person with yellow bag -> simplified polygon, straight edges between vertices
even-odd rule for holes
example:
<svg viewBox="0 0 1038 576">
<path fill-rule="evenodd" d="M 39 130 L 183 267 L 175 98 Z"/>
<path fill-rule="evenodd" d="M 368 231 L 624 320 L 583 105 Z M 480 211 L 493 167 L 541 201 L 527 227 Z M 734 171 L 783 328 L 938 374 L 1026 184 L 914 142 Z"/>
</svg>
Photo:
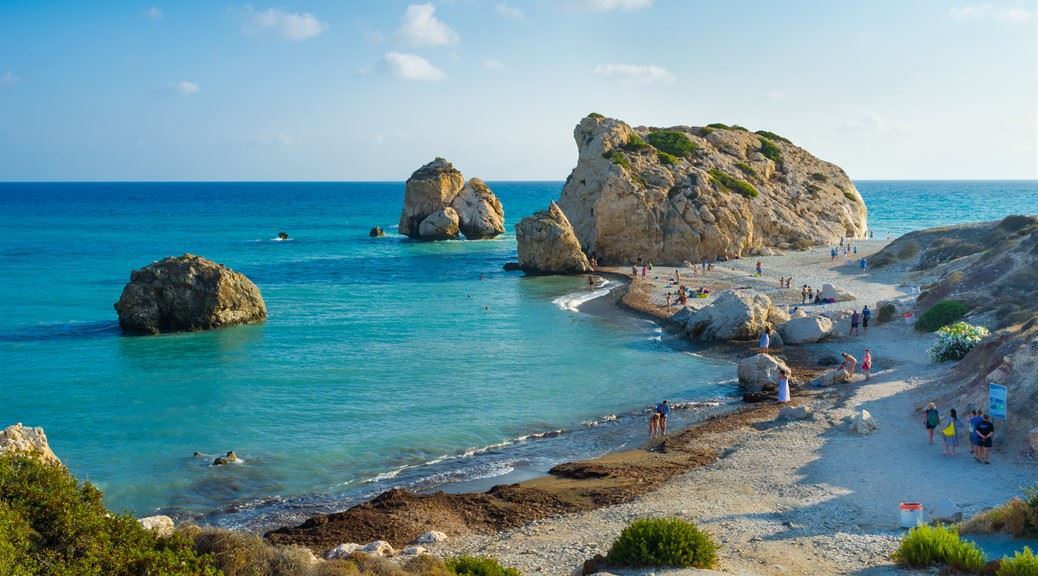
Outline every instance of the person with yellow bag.
<svg viewBox="0 0 1038 576">
<path fill-rule="evenodd" d="M 957 416 L 956 409 L 951 409 L 942 429 L 942 435 L 944 439 L 944 455 L 949 456 L 955 456 L 956 451 L 959 441 L 959 435 L 962 425 Z"/>
</svg>

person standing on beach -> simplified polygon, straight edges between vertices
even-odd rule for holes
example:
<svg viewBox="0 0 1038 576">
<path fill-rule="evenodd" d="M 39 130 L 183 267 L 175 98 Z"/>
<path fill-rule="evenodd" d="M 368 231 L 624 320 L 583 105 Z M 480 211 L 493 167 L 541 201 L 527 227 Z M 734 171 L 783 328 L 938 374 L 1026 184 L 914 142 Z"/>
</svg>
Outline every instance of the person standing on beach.
<svg viewBox="0 0 1038 576">
<path fill-rule="evenodd" d="M 809 289 L 807 284 L 804 284 L 802 288 L 802 305 L 806 304 L 808 296 L 809 296 Z"/>
<path fill-rule="evenodd" d="M 869 305 L 864 305 L 863 309 L 861 313 L 861 319 L 862 323 L 863 333 L 867 335 L 868 328 L 871 315 L 871 311 L 868 306 Z"/>
<path fill-rule="evenodd" d="M 832 247 L 830 251 L 831 259 L 831 261 L 836 259 L 838 252 L 836 247 Z"/>
<path fill-rule="evenodd" d="M 663 402 L 656 406 L 656 411 L 659 416 L 659 435 L 666 435 L 667 423 L 667 419 L 670 411 L 670 407 L 667 400 L 663 400 Z"/>
<path fill-rule="evenodd" d="M 777 382 L 778 396 L 777 401 L 780 403 L 786 403 L 790 401 L 789 375 L 787 371 L 783 370 L 780 370 L 780 375 Z"/>
<path fill-rule="evenodd" d="M 851 326 L 849 335 L 854 336 L 858 335 L 858 328 L 860 321 L 860 315 L 856 309 L 853 309 L 851 317 Z"/>
<path fill-rule="evenodd" d="M 983 420 L 980 410 L 973 410 L 968 414 L 969 418 L 968 419 L 970 435 L 970 440 L 971 444 L 970 449 L 971 454 L 977 454 L 977 448 L 979 444 L 979 436 L 976 429 L 977 425 Z"/>
<path fill-rule="evenodd" d="M 593 290 L 595 287 L 595 283 L 593 275 L 588 274 L 588 282 L 589 290 Z"/>
<path fill-rule="evenodd" d="M 761 354 L 766 354 L 770 345 L 770 338 L 769 331 L 766 327 L 762 332 L 759 341 L 759 348 Z"/>
<path fill-rule="evenodd" d="M 859 259 L 859 264 L 860 270 L 862 274 L 866 273 L 867 269 L 867 258 L 863 257 Z"/>
<path fill-rule="evenodd" d="M 757 261 L 755 267 L 755 273 L 757 277 L 761 277 L 763 269 L 762 268 L 762 263 L 761 261 Z"/>
<path fill-rule="evenodd" d="M 959 441 L 959 437 L 962 426 L 961 422 L 957 417 L 956 409 L 949 410 L 949 416 L 942 431 L 942 435 L 944 439 L 944 455 L 951 456 L 955 456 Z"/>
<path fill-rule="evenodd" d="M 928 435 L 928 441 L 930 445 L 934 444 L 933 438 L 934 432 L 940 421 L 939 412 L 936 408 L 935 403 L 930 402 L 925 412 L 924 422 Z"/>
<path fill-rule="evenodd" d="M 994 427 L 989 415 L 985 414 L 977 425 L 976 430 L 978 437 L 978 442 L 976 460 L 985 464 L 989 464 L 989 451 L 992 446 Z"/>
<path fill-rule="evenodd" d="M 869 348 L 865 348 L 862 362 L 861 367 L 866 381 L 870 381 L 870 374 L 872 366 L 872 356 Z"/>
</svg>

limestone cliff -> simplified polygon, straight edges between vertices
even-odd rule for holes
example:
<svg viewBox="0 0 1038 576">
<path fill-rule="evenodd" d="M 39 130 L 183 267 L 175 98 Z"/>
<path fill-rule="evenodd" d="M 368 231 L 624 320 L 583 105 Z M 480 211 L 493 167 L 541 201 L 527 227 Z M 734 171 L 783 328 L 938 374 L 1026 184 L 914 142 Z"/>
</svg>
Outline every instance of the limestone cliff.
<svg viewBox="0 0 1038 576">
<path fill-rule="evenodd" d="M 431 240 L 454 239 L 460 232 L 468 239 L 492 238 L 504 232 L 504 210 L 499 200 L 482 180 L 473 178 L 466 182 L 464 176 L 449 162 L 442 158 L 437 158 L 413 173 L 406 183 L 404 201 L 399 223 L 399 232 L 411 238 Z"/>
<path fill-rule="evenodd" d="M 769 248 L 796 249 L 830 242 L 842 236 L 862 237 L 866 229 L 866 210 L 863 200 L 843 170 L 817 158 L 778 135 L 719 125 L 705 127 L 633 128 L 619 120 L 592 114 L 577 124 L 574 134 L 579 153 L 577 165 L 567 180 L 558 204 L 567 216 L 584 251 L 605 264 L 626 264 L 640 259 L 657 264 L 673 264 L 728 255 L 732 257 L 763 252 Z"/>
<path fill-rule="evenodd" d="M 516 227 L 518 249 L 519 267 L 524 271 L 538 273 L 582 273 L 591 271 L 591 266 L 578 241 L 566 216 L 555 202 L 551 202 L 548 208 L 523 219 Z"/>
</svg>

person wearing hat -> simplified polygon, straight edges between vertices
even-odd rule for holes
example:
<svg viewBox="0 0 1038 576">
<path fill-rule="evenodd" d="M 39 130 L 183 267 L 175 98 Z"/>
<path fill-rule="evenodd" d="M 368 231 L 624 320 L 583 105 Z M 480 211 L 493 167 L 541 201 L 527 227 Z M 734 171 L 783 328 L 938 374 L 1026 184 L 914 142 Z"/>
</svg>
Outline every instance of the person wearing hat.
<svg viewBox="0 0 1038 576">
<path fill-rule="evenodd" d="M 861 368 L 867 382 L 870 378 L 870 373 L 872 366 L 872 356 L 869 348 L 865 348 Z"/>
</svg>

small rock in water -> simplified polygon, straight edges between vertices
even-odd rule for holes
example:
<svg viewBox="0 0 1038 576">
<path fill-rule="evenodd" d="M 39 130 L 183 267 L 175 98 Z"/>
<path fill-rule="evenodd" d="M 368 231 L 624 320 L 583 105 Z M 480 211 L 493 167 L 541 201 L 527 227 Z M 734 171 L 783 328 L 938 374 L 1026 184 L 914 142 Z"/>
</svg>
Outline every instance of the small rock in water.
<svg viewBox="0 0 1038 576">
<path fill-rule="evenodd" d="M 282 231 L 280 231 L 277 236 L 279 240 L 286 240 L 290 237 L 289 236 L 286 232 Z"/>
<path fill-rule="evenodd" d="M 378 226 L 374 226 L 369 232 L 369 237 L 384 237 L 384 230 Z"/>
<path fill-rule="evenodd" d="M 239 458 L 237 456 L 234 451 L 228 451 L 225 456 L 218 457 L 214 460 L 213 465 L 224 465 L 232 463 L 239 462 Z"/>
</svg>

